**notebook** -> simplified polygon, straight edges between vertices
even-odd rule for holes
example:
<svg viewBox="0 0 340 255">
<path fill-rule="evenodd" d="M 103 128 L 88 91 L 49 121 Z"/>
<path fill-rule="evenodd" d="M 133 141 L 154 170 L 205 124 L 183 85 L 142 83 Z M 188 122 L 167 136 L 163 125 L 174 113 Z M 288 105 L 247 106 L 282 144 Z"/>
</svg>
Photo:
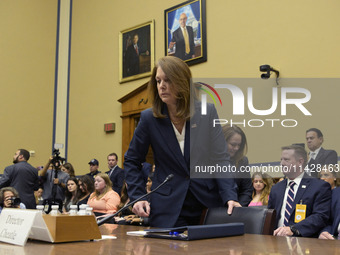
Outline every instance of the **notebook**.
<svg viewBox="0 0 340 255">
<path fill-rule="evenodd" d="M 240 235 L 244 235 L 244 223 L 228 223 L 224 224 L 200 225 L 180 227 L 176 228 L 150 229 L 145 230 L 145 233 L 144 237 L 153 238 L 158 238 L 178 240 L 187 240 L 185 241 L 211 238 L 224 237 Z"/>
</svg>

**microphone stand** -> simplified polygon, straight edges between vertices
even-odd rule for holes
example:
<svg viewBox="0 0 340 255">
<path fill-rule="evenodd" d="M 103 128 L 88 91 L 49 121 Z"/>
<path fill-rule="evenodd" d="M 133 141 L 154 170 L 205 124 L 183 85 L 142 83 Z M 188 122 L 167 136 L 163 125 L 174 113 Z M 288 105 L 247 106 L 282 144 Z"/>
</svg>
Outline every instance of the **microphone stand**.
<svg viewBox="0 0 340 255">
<path fill-rule="evenodd" d="M 173 178 L 174 175 L 172 174 L 170 174 L 162 183 L 149 193 L 145 194 L 133 201 L 129 203 L 123 207 L 115 213 L 107 216 L 97 221 L 97 225 L 100 226 L 105 223 L 111 220 L 112 219 L 121 212 L 130 206 L 146 197 L 150 195 L 161 187 Z"/>
</svg>

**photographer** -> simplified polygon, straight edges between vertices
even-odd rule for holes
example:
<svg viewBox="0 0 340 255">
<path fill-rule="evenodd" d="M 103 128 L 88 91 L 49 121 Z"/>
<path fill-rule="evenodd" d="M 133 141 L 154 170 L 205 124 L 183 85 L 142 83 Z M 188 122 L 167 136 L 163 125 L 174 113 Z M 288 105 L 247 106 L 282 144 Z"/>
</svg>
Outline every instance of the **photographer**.
<svg viewBox="0 0 340 255">
<path fill-rule="evenodd" d="M 65 172 L 61 171 L 61 166 L 64 159 L 59 157 L 59 151 L 55 149 L 54 155 L 50 157 L 48 161 L 44 167 L 39 173 L 43 186 L 43 193 L 44 205 L 52 205 L 54 204 L 59 205 L 59 210 L 62 211 L 63 202 L 65 197 L 66 184 L 70 176 Z"/>
<path fill-rule="evenodd" d="M 26 209 L 25 205 L 23 203 L 22 204 L 17 191 L 17 190 L 12 187 L 7 187 L 0 189 L 0 212 L 1 212 L 3 208 L 15 208 Z"/>
</svg>

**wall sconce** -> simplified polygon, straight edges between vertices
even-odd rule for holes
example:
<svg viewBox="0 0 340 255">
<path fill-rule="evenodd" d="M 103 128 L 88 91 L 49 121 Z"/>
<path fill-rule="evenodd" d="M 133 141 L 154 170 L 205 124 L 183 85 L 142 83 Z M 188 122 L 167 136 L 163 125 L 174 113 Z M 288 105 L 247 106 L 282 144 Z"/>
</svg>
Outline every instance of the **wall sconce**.
<svg viewBox="0 0 340 255">
<path fill-rule="evenodd" d="M 262 74 L 261 74 L 261 78 L 264 79 L 269 79 L 271 74 L 271 72 L 275 72 L 276 76 L 276 84 L 279 85 L 278 81 L 279 77 L 279 71 L 273 68 L 269 65 L 261 65 L 259 69 L 260 71 L 261 72 L 267 72 Z"/>
</svg>

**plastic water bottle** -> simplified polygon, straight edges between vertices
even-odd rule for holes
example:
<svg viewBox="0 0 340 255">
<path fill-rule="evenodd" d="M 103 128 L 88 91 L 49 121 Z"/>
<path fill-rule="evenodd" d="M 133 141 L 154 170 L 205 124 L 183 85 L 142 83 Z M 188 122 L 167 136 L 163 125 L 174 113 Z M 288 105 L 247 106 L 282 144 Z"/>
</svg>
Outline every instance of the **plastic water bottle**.
<svg viewBox="0 0 340 255">
<path fill-rule="evenodd" d="M 82 206 L 81 204 L 78 212 L 78 215 L 86 215 L 86 208 L 89 206 L 86 204 L 82 204 Z"/>
<path fill-rule="evenodd" d="M 93 209 L 92 207 L 87 207 L 86 210 L 86 215 L 92 215 Z"/>
<path fill-rule="evenodd" d="M 71 216 L 77 215 L 78 210 L 76 209 L 78 209 L 77 205 L 70 205 L 70 209 L 69 214 Z"/>
<path fill-rule="evenodd" d="M 44 205 L 37 205 L 36 208 L 37 210 L 41 211 L 42 214 L 45 214 L 44 207 Z"/>
<path fill-rule="evenodd" d="M 59 207 L 58 205 L 52 205 L 51 207 L 52 209 L 50 213 L 51 216 L 56 216 L 60 214 L 59 209 L 58 211 Z"/>
</svg>

